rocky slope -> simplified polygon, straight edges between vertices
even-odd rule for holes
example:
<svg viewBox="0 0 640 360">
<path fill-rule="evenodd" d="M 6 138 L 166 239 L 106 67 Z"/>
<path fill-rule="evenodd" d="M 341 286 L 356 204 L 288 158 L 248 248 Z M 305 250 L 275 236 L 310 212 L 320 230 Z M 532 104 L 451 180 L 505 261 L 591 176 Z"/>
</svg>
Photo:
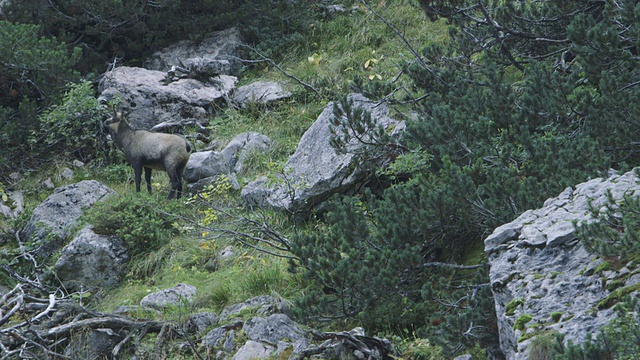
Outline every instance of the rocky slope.
<svg viewBox="0 0 640 360">
<path fill-rule="evenodd" d="M 527 211 L 512 222 L 498 227 L 485 241 L 485 250 L 488 255 L 491 268 L 490 277 L 499 327 L 501 347 L 507 359 L 528 359 L 534 337 L 544 334 L 565 333 L 564 342 L 583 343 L 588 334 L 596 334 L 616 316 L 612 309 L 597 305 L 613 293 L 604 285 L 613 280 L 621 281 L 626 288 L 640 282 L 640 269 L 632 262 L 616 271 L 599 271 L 604 260 L 588 252 L 583 244 L 577 240 L 574 224 L 594 219 L 589 206 L 599 209 L 608 202 L 608 191 L 617 202 L 625 196 L 640 196 L 640 180 L 633 171 L 620 175 L 614 175 L 606 179 L 594 179 L 563 191 L 558 197 L 547 200 L 542 208 Z"/>
</svg>

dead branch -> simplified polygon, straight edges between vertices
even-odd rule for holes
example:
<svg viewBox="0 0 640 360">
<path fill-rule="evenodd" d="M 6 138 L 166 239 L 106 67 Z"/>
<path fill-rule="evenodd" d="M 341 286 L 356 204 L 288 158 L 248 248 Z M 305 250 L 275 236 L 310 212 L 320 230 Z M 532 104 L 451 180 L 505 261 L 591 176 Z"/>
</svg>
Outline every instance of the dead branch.
<svg viewBox="0 0 640 360">
<path fill-rule="evenodd" d="M 316 354 L 341 348 L 341 351 L 347 350 L 352 351 L 359 351 L 364 354 L 366 359 L 377 360 L 389 360 L 395 358 L 390 355 L 394 353 L 392 345 L 388 340 L 375 337 L 366 336 L 355 329 L 348 332 L 327 332 L 309 331 L 314 340 L 327 340 L 317 347 L 311 347 L 303 351 L 294 358 L 297 359 L 304 359 Z"/>
<path fill-rule="evenodd" d="M 425 61 L 420 54 L 415 48 L 401 32 L 390 22 L 377 12 L 368 5 L 365 0 L 361 0 L 361 2 L 369 11 L 386 25 L 390 29 L 404 42 L 408 49 L 414 56 L 420 65 L 430 74 L 437 80 L 442 84 L 446 85 L 446 83 Z"/>
<path fill-rule="evenodd" d="M 311 85 L 303 81 L 297 77 L 291 74 L 286 71 L 271 59 L 265 56 L 256 49 L 248 45 L 244 44 L 242 46 L 247 48 L 256 53 L 262 59 L 270 64 L 286 76 L 296 81 L 304 87 L 308 89 L 313 91 L 319 98 L 323 98 L 322 97 L 318 90 Z M 245 60 L 239 59 L 241 62 Z"/>
<path fill-rule="evenodd" d="M 72 331 L 84 328 L 108 328 L 116 330 L 123 330 L 130 331 L 140 329 L 147 326 L 150 332 L 159 332 L 167 323 L 160 321 L 132 319 L 114 315 L 106 314 L 99 317 L 77 320 L 39 332 L 40 335 L 45 338 L 56 338 L 68 336 Z"/>
<path fill-rule="evenodd" d="M 159 332 L 164 326 L 173 326 L 168 322 L 133 318 L 110 314 L 104 314 L 91 311 L 75 301 L 61 296 L 56 296 L 56 292 L 43 293 L 39 284 L 21 282 L 0 298 L 0 359 L 17 358 L 67 358 L 57 352 L 68 343 L 73 332 L 89 329 L 108 328 L 117 332 L 140 333 Z M 114 351 L 116 355 L 120 348 L 125 344 L 124 339 Z M 129 340 L 132 335 L 126 335 L 125 340 Z"/>
</svg>

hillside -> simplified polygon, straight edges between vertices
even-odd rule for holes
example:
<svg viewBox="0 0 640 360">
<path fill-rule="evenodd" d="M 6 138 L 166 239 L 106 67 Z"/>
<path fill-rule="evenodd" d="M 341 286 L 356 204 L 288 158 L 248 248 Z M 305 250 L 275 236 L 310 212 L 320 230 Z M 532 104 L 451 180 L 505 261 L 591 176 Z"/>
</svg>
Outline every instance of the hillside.
<svg viewBox="0 0 640 360">
<path fill-rule="evenodd" d="M 128 309 L 126 315 L 147 321 L 152 334 L 139 333 L 130 350 L 143 357 L 191 358 L 208 352 L 199 338 L 193 341 L 179 333 L 196 313 L 218 314 L 251 298 L 268 295 L 289 307 L 288 316 L 302 324 L 334 335 L 362 326 L 368 336 L 391 339 L 401 358 L 449 359 L 464 354 L 480 359 L 502 359 L 497 331 L 507 320 L 497 318 L 483 240 L 496 229 L 577 184 L 612 171 L 626 171 L 636 165 L 639 108 L 637 30 L 632 26 L 640 14 L 632 2 L 608 3 L 577 2 L 564 5 L 534 2 L 341 1 L 313 1 L 303 8 L 290 1 L 259 2 L 217 1 L 188 6 L 181 2 L 122 2 L 114 12 L 101 2 L 67 0 L 59 4 L 6 2 L 0 25 L 3 61 L 0 141 L 7 146 L 0 156 L 0 195 L 10 214 L 0 218 L 3 259 L 2 284 L 9 290 L 24 282 L 32 297 L 77 301 L 91 312 L 110 314 Z M 111 117 L 111 107 L 125 111 L 142 129 L 158 125 L 174 126 L 190 141 L 192 160 L 204 154 L 226 154 L 240 134 L 258 133 L 266 148 L 242 155 L 242 166 L 176 201 L 165 200 L 170 187 L 166 174 L 156 171 L 152 178 L 153 194 L 135 192 L 133 172 L 101 123 Z M 94 289 L 76 288 L 61 274 L 63 249 L 42 255 L 43 243 L 68 243 L 88 225 L 99 235 L 116 238 L 127 252 L 117 282 Z M 202 47 L 213 33 L 238 28 L 243 44 L 213 70 L 193 63 L 185 74 L 148 68 L 159 52 L 186 41 Z M 94 191 L 119 194 L 82 206 L 82 215 L 61 233 L 33 237 L 39 207 L 64 189 L 86 186 L 91 179 L 100 183 L 79 198 L 87 200 Z M 215 98 L 176 100 L 164 96 L 164 90 L 185 94 L 201 85 L 223 87 L 220 76 L 234 77 L 234 91 L 259 81 L 275 81 L 289 94 L 270 103 L 233 103 L 227 93 Z M 159 312 L 137 307 L 145 297 L 172 288 L 180 283 L 196 288 L 189 301 Z M 312 173 L 320 171 L 326 151 L 333 166 L 348 158 L 348 173 L 332 191 L 317 195 Z M 637 247 L 629 245 L 624 256 L 613 241 L 589 247 L 595 256 L 630 261 Z M 247 201 L 248 189 L 258 189 L 259 196 L 291 198 L 284 206 Z M 164 325 L 191 343 L 187 349 L 170 346 Z M 147 96 L 134 88 L 147 81 L 135 73 L 159 79 Z M 540 356 L 581 353 L 582 349 L 564 350 L 561 344 Z M 228 318 L 217 325 L 247 336 Z M 238 313 L 245 325 L 256 315 L 255 309 Z M 13 327 L 20 319 L 7 317 L 0 322 Z M 325 130 L 322 142 L 308 138 Z M 301 163 L 312 164 L 312 169 L 300 170 Z M 583 351 L 600 352 L 597 344 Z"/>
</svg>

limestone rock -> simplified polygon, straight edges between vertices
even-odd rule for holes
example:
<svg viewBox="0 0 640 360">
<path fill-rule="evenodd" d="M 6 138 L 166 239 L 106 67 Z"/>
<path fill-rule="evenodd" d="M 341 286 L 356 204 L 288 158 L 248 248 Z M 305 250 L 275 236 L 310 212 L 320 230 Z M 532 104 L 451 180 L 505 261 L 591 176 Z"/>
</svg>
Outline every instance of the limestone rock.
<svg viewBox="0 0 640 360">
<path fill-rule="evenodd" d="M 180 283 L 171 288 L 147 295 L 140 301 L 140 305 L 143 307 L 161 310 L 168 306 L 181 306 L 192 301 L 197 291 L 195 287 L 191 285 Z"/>
<path fill-rule="evenodd" d="M 184 176 L 185 180 L 190 183 L 194 183 L 203 179 L 215 176 L 223 175 L 227 175 L 231 173 L 231 168 L 228 159 L 221 152 L 213 151 L 204 151 L 191 154 L 190 158 L 185 169 Z"/>
<path fill-rule="evenodd" d="M 334 103 L 329 103 L 313 125 L 308 129 L 302 137 L 295 152 L 284 166 L 284 173 L 276 183 L 263 177 L 256 180 L 243 188 L 241 196 L 247 204 L 279 209 L 296 210 L 310 210 L 336 193 L 344 193 L 357 188 L 367 181 L 369 173 L 363 168 L 354 154 L 361 145 L 356 141 L 350 142 L 347 147 L 352 150 L 345 153 L 337 153 L 330 143 L 331 136 L 330 123 L 333 116 Z M 371 113 L 372 120 L 397 137 L 404 127 L 404 123 L 393 119 L 389 117 L 389 109 L 384 105 L 368 99 L 360 94 L 352 94 L 348 96 L 353 103 L 354 108 L 360 107 Z M 382 166 L 390 159 L 380 159 L 378 166 Z"/>
<path fill-rule="evenodd" d="M 488 255 L 490 266 L 490 281 L 494 297 L 500 336 L 500 346 L 507 359 L 518 360 L 528 359 L 528 347 L 537 331 L 555 331 L 565 334 L 565 340 L 578 344 L 585 341 L 587 334 L 596 334 L 615 317 L 614 311 L 610 309 L 599 309 L 597 304 L 611 293 L 604 287 L 605 280 L 631 274 L 627 271 L 623 273 L 597 273 L 593 270 L 603 261 L 589 253 L 577 239 L 573 222 L 594 221 L 589 206 L 602 207 L 609 200 L 606 192 L 610 191 L 614 199 L 619 200 L 625 195 L 640 196 L 640 181 L 632 171 L 622 175 L 614 175 L 607 179 L 594 179 L 563 191 L 558 197 L 547 200 L 542 208 L 527 211 L 512 222 L 499 227 L 485 239 L 485 250 Z M 515 322 L 521 315 L 530 315 L 533 319 L 522 329 L 514 329 Z M 557 318 L 552 321 L 552 313 Z"/>
<path fill-rule="evenodd" d="M 217 68 L 220 74 L 225 75 L 235 75 L 242 65 L 238 59 L 240 56 L 242 41 L 241 35 L 237 27 L 213 33 L 200 42 L 196 43 L 190 40 L 183 40 L 166 48 L 156 52 L 148 59 L 144 63 L 144 67 L 151 70 L 166 71 L 174 66 L 199 67 L 199 68 L 206 67 Z"/>
<path fill-rule="evenodd" d="M 263 343 L 255 341 L 249 340 L 243 345 L 233 357 L 232 360 L 244 360 L 261 359 L 270 357 L 274 349 L 273 347 Z"/>
<path fill-rule="evenodd" d="M 90 290 L 114 285 L 119 282 L 129 258 L 125 247 L 117 237 L 94 234 L 90 226 L 82 229 L 71 243 L 63 248 L 60 256 L 55 265 L 56 274 L 68 291 Z"/>
<path fill-rule="evenodd" d="M 233 101 L 240 105 L 240 107 L 245 107 L 248 105 L 253 103 L 258 104 L 265 104 L 290 97 L 292 95 L 290 91 L 285 91 L 279 83 L 268 81 L 257 81 L 237 88 L 234 92 L 233 97 Z"/>
<path fill-rule="evenodd" d="M 254 317 L 246 321 L 243 326 L 244 331 L 250 339 L 267 343 L 276 344 L 280 341 L 285 340 L 289 342 L 294 342 L 304 337 L 304 333 L 300 329 L 289 317 L 283 314 L 274 314 L 266 318 L 260 317 Z"/>
<path fill-rule="evenodd" d="M 39 256 L 46 257 L 58 250 L 73 229 L 84 210 L 98 201 L 102 201 L 109 196 L 117 194 L 112 190 L 95 180 L 86 180 L 58 188 L 44 201 L 34 209 L 32 216 L 22 233 L 25 240 L 39 243 L 41 247 L 35 252 Z"/>
<path fill-rule="evenodd" d="M 195 79 L 186 78 L 165 84 L 166 73 L 159 71 L 140 68 L 123 66 L 114 69 L 104 75 L 99 85 L 100 101 L 104 103 L 114 99 L 119 99 L 123 102 L 119 105 L 127 113 L 128 119 L 132 127 L 140 129 L 149 129 L 158 124 L 177 120 L 188 121 L 207 122 L 213 110 L 212 104 L 224 101 L 235 86 L 237 78 L 229 75 L 220 75 L 205 83 Z"/>
<path fill-rule="evenodd" d="M 235 174 L 246 171 L 246 161 L 249 156 L 258 152 L 265 152 L 269 149 L 271 142 L 269 138 L 256 132 L 242 133 L 233 138 L 222 151 L 218 151 L 210 150 L 193 153 L 190 158 L 185 170 L 184 177 L 188 184 L 189 191 L 194 192 L 200 191 L 208 185 L 213 183 L 221 176 L 226 176 L 234 189 L 241 189 Z"/>
<path fill-rule="evenodd" d="M 271 138 L 256 132 L 246 132 L 237 135 L 226 145 L 222 152 L 234 172 L 242 174 L 246 167 L 246 160 L 251 154 L 260 153 L 264 153 L 268 151 L 271 145 Z"/>
</svg>

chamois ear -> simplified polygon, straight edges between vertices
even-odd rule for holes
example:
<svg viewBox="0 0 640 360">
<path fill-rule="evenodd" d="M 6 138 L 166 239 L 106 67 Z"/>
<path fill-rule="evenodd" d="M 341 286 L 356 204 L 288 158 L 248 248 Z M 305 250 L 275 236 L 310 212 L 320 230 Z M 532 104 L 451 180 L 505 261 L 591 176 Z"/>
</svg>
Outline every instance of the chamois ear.
<svg viewBox="0 0 640 360">
<path fill-rule="evenodd" d="M 104 123 L 105 125 L 109 125 L 115 123 L 119 121 L 121 117 L 121 113 L 117 112 L 115 105 L 113 106 L 112 107 L 112 113 L 111 117 L 107 119 Z"/>
</svg>

